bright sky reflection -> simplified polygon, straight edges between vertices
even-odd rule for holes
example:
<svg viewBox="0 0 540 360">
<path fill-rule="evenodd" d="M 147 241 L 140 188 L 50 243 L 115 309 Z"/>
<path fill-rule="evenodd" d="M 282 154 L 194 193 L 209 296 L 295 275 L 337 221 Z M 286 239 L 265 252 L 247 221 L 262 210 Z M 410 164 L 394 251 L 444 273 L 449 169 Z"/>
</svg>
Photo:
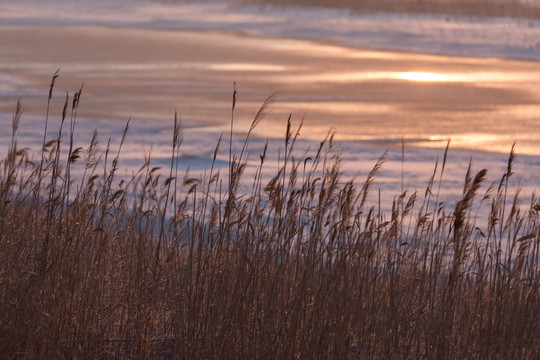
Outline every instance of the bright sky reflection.
<svg viewBox="0 0 540 360">
<path fill-rule="evenodd" d="M 429 138 L 430 141 L 448 141 L 450 138 L 453 143 L 457 142 L 459 143 L 476 142 L 494 142 L 501 139 L 499 136 L 492 134 L 483 134 L 476 133 L 472 134 L 461 134 L 449 136 L 449 135 L 443 136 L 445 135 L 431 135 Z"/>
<path fill-rule="evenodd" d="M 310 74 L 296 74 L 293 80 L 289 75 L 273 78 L 283 82 L 333 82 L 344 83 L 361 81 L 386 80 L 395 80 L 417 82 L 440 82 L 453 83 L 458 82 L 465 83 L 516 82 L 530 81 L 536 79 L 540 80 L 540 73 L 500 72 L 482 72 L 460 73 L 442 73 L 415 71 L 410 72 L 374 71 L 376 72 L 334 72 Z"/>
<path fill-rule="evenodd" d="M 396 79 L 400 79 L 404 80 L 424 82 L 433 82 L 448 81 L 447 77 L 441 74 L 425 72 L 405 72 L 396 74 Z"/>
<path fill-rule="evenodd" d="M 503 153 L 508 153 L 511 144 L 516 141 L 512 136 L 508 135 L 489 134 L 479 133 L 467 133 L 465 134 L 443 135 L 432 135 L 428 137 L 429 141 L 423 141 L 413 142 L 415 146 L 427 148 L 436 148 L 450 140 L 451 146 L 455 148 L 476 149 L 481 148 L 488 151 Z M 525 141 L 519 143 L 519 147 L 520 153 L 524 154 L 531 153 L 532 149 Z"/>
</svg>

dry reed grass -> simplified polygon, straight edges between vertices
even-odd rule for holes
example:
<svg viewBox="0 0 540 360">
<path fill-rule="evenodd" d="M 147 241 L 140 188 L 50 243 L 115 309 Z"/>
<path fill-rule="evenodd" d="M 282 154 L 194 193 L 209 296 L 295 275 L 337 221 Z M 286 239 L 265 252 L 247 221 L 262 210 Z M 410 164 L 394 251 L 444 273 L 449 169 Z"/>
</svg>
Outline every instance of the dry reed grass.
<svg viewBox="0 0 540 360">
<path fill-rule="evenodd" d="M 540 333 L 539 210 L 533 194 L 530 210 L 523 212 L 515 198 L 507 205 L 507 181 L 512 173 L 513 151 L 499 186 L 480 199 L 477 195 L 487 170 L 467 173 L 462 199 L 453 211 L 438 202 L 437 175 L 442 179 L 446 158 L 436 167 L 425 195 L 403 193 L 395 199 L 391 214 L 385 214 L 365 202 L 371 183 L 385 160 L 383 156 L 363 183 L 341 179 L 339 152 L 332 151 L 332 137 L 325 138 L 316 153 L 296 159 L 294 149 L 297 134 L 288 123 L 280 169 L 269 183 L 261 183 L 267 149 L 260 156 L 260 166 L 247 192 L 239 184 L 246 164 L 249 136 L 240 155 L 231 153 L 229 172 L 225 180 L 213 166 L 202 178 L 181 180 L 177 164 L 182 135 L 180 123 L 176 119 L 172 138 L 171 171 L 165 179 L 147 162 L 133 178 L 121 181 L 116 178 L 121 145 L 116 153 L 109 142 L 101 152 L 97 133 L 84 151 L 67 138 L 67 157 L 60 156 L 64 141 L 44 139 L 40 158 L 34 161 L 26 150 L 17 148 L 16 133 L 21 114 L 19 104 L 13 116 L 12 142 L 1 165 L 0 190 L 0 351 L 2 358 L 115 359 L 139 358 L 226 359 L 533 359 L 540 358 Z M 65 101 L 62 123 L 74 130 L 81 91 Z M 479 202 L 492 207 L 486 228 L 479 229 L 474 214 Z M 85 169 L 81 178 L 70 177 L 70 166 L 83 160 Z M 261 119 L 272 98 L 267 99 L 252 126 Z M 214 160 L 220 150 L 217 144 Z"/>
</svg>

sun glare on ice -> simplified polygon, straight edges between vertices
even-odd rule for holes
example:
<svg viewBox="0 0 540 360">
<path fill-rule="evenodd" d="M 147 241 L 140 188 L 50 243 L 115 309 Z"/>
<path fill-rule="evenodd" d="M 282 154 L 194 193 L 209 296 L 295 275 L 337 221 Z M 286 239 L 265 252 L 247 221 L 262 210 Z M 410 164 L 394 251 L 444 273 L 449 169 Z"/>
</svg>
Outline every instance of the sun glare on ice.
<svg viewBox="0 0 540 360">
<path fill-rule="evenodd" d="M 396 78 L 403 80 L 423 82 L 435 82 L 448 81 L 447 77 L 441 74 L 425 72 L 405 72 L 397 74 Z"/>
</svg>

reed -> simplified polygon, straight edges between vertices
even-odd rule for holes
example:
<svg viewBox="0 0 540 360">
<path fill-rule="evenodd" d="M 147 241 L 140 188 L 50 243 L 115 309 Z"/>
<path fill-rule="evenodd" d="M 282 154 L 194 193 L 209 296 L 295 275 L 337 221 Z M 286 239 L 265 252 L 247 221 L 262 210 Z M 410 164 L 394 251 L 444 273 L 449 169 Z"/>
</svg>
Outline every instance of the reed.
<svg viewBox="0 0 540 360">
<path fill-rule="evenodd" d="M 13 115 L 12 142 L 0 167 L 0 352 L 5 359 L 23 358 L 118 359 L 132 358 L 239 359 L 455 359 L 476 358 L 535 359 L 540 357 L 540 272 L 540 228 L 537 199 L 533 193 L 528 209 L 519 206 L 519 197 L 508 198 L 507 180 L 512 174 L 513 150 L 499 187 L 479 196 L 487 170 L 467 172 L 461 201 L 452 209 L 437 201 L 446 160 L 434 170 L 433 177 L 424 194 L 402 192 L 396 196 L 391 213 L 385 213 L 365 200 L 384 160 L 384 154 L 365 180 L 341 178 L 341 155 L 329 135 L 316 150 L 299 154 L 294 145 L 300 131 L 288 123 L 279 170 L 266 169 L 266 146 L 253 179 L 245 179 L 244 171 L 249 155 L 249 135 L 240 154 L 229 153 L 229 170 L 224 176 L 213 166 L 198 178 L 179 175 L 178 163 L 182 134 L 180 121 L 175 117 L 169 173 L 163 179 L 159 169 L 150 167 L 150 158 L 132 178 L 117 177 L 122 142 L 116 151 L 109 140 L 101 151 L 97 132 L 85 150 L 72 142 L 81 92 L 66 100 L 63 118 L 70 122 L 67 156 L 62 156 L 61 130 L 56 138 L 44 142 L 36 161 L 27 150 L 17 148 L 16 133 L 21 114 L 19 105 Z M 484 227 L 475 217 L 479 206 L 490 207 Z M 262 106 L 252 125 L 256 126 L 273 100 L 271 96 Z M 70 166 L 83 161 L 83 176 L 70 176 Z M 275 171 L 269 182 L 262 180 L 268 171 Z M 214 153 L 214 162 L 221 150 L 220 139 Z M 127 125 L 121 142 L 129 133 Z"/>
</svg>

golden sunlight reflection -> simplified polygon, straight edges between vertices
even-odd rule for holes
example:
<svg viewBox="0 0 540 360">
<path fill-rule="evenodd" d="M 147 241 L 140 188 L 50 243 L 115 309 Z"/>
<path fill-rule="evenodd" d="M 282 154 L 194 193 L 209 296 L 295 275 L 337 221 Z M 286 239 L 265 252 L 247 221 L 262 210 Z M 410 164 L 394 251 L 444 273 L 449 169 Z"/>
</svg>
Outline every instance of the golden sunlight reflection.
<svg viewBox="0 0 540 360">
<path fill-rule="evenodd" d="M 448 136 L 449 135 L 432 135 L 428 137 L 428 141 L 413 142 L 415 146 L 430 148 L 436 148 L 441 147 L 441 144 L 446 143 L 449 139 L 453 147 L 462 148 L 476 149 L 480 148 L 495 152 L 506 152 L 508 149 L 508 144 L 510 144 L 514 141 L 510 135 L 507 136 L 494 134 L 472 133 L 460 134 Z"/>
<path fill-rule="evenodd" d="M 305 111 L 311 111 L 316 114 L 323 111 L 334 114 L 340 114 L 347 115 L 354 114 L 358 115 L 377 114 L 384 114 L 392 111 L 396 111 L 395 105 L 391 104 L 387 104 L 364 102 L 360 106 L 358 102 L 349 102 L 339 101 L 335 102 L 325 101 L 318 101 L 314 100 L 312 101 L 286 101 L 280 102 L 280 105 L 285 111 L 293 113 L 301 109 Z M 252 106 L 258 106 L 255 102 Z"/>
<path fill-rule="evenodd" d="M 356 72 L 345 71 L 341 72 L 327 72 L 303 74 L 297 74 L 292 78 L 289 73 L 282 76 L 275 77 L 271 80 L 287 83 L 293 82 L 296 83 L 300 82 L 311 83 L 317 82 L 338 83 L 347 83 L 365 81 L 392 80 L 429 83 L 427 82 L 462 83 L 495 83 L 493 82 L 508 83 L 529 82 L 535 79 L 540 81 L 540 73 L 508 72 L 497 71 L 489 72 L 440 73 L 416 71 L 410 72 L 388 71 L 376 71 Z"/>
<path fill-rule="evenodd" d="M 447 141 L 450 139 L 452 143 L 458 142 L 459 143 L 468 142 L 472 143 L 477 142 L 488 142 L 500 140 L 500 136 L 492 134 L 482 134 L 476 133 L 474 134 L 465 134 L 449 136 L 439 135 L 433 135 L 429 137 L 429 141 Z"/>
<path fill-rule="evenodd" d="M 396 74 L 396 79 L 423 82 L 436 82 L 447 81 L 449 80 L 445 75 L 436 73 L 424 72 L 404 72 Z"/>
<path fill-rule="evenodd" d="M 407 147 L 430 148 L 444 148 L 450 139 L 450 148 L 457 149 L 481 150 L 497 153 L 507 153 L 513 143 L 517 143 L 520 154 L 527 155 L 538 155 L 539 153 L 535 144 L 524 138 L 515 138 L 511 135 L 486 134 L 478 133 L 468 133 L 453 135 L 434 135 L 422 134 L 416 135 L 408 134 L 404 136 L 397 134 L 391 134 L 387 136 L 381 136 L 381 134 L 364 134 L 352 133 L 346 134 L 337 132 L 335 137 L 337 140 L 354 141 L 362 141 L 387 146 L 400 146 L 403 140 Z M 327 129 L 322 127 L 309 129 L 311 135 L 323 136 L 326 134 L 323 130 Z M 305 128 L 302 134 L 307 133 Z"/>
</svg>

